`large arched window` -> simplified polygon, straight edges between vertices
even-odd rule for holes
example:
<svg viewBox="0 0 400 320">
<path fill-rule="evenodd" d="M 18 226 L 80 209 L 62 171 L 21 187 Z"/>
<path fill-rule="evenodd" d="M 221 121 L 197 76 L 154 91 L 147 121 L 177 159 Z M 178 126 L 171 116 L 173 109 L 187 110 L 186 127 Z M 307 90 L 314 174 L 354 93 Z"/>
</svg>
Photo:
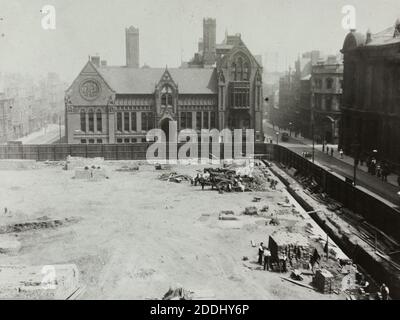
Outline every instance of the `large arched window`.
<svg viewBox="0 0 400 320">
<path fill-rule="evenodd" d="M 248 81 L 249 79 L 249 65 L 246 61 L 243 65 L 243 80 Z"/>
<path fill-rule="evenodd" d="M 89 132 L 94 132 L 94 114 L 93 110 L 89 110 L 88 116 L 89 128 Z"/>
<path fill-rule="evenodd" d="M 173 104 L 172 90 L 170 86 L 165 86 L 162 88 L 161 95 L 161 105 L 166 106 L 174 105 Z"/>
<path fill-rule="evenodd" d="M 231 71 L 232 79 L 235 80 L 236 80 L 236 64 L 234 61 L 231 66 Z"/>
<path fill-rule="evenodd" d="M 237 80 L 239 80 L 239 81 L 243 80 L 243 60 L 240 56 L 237 60 Z"/>
<path fill-rule="evenodd" d="M 231 78 L 235 81 L 248 81 L 250 78 L 250 61 L 246 58 L 248 57 L 241 55 L 237 55 L 239 56 L 234 57 L 233 61 L 231 64 Z"/>
<path fill-rule="evenodd" d="M 82 132 L 86 132 L 86 115 L 85 110 L 82 109 L 80 112 L 80 129 Z"/>
<path fill-rule="evenodd" d="M 97 132 L 102 132 L 102 115 L 101 110 L 97 110 L 96 115 L 96 126 Z"/>
</svg>

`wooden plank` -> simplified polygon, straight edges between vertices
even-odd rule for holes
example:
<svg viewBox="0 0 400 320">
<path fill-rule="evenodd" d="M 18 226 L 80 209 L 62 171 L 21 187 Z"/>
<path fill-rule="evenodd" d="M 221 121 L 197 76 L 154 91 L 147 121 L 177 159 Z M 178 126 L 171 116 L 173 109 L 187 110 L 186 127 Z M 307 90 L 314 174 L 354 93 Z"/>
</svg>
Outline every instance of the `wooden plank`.
<svg viewBox="0 0 400 320">
<path fill-rule="evenodd" d="M 315 288 L 311 286 L 300 282 L 289 278 L 283 277 L 279 277 L 282 279 L 293 283 L 306 288 L 316 291 L 316 289 Z"/>
</svg>

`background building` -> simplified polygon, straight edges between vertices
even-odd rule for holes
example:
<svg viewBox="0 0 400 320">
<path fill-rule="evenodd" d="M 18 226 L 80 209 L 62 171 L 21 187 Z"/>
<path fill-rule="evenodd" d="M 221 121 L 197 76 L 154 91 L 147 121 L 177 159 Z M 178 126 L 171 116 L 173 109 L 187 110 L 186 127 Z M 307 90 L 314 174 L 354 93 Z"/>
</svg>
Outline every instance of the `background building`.
<svg viewBox="0 0 400 320">
<path fill-rule="evenodd" d="M 131 56 L 127 54 L 126 66 L 110 66 L 100 63 L 100 57 L 96 56 L 91 58 L 68 89 L 65 96 L 66 134 L 68 143 L 128 143 L 144 141 L 147 131 L 154 128 L 161 128 L 168 134 L 168 122 L 174 120 L 178 122 L 178 129 L 192 128 L 197 130 L 215 128 L 221 130 L 225 128 L 255 129 L 256 140 L 263 140 L 262 125 L 262 108 L 263 104 L 262 83 L 262 67 L 248 49 L 242 40 L 240 34 L 230 36 L 226 34 L 224 41 L 220 45 L 215 44 L 216 19 L 203 19 L 203 39 L 199 45 L 203 52 L 197 52 L 192 60 L 179 68 L 137 68 L 128 61 Z M 130 37 L 131 33 L 126 33 L 126 37 Z"/>
<path fill-rule="evenodd" d="M 341 107 L 343 71 L 343 65 L 338 61 L 336 56 L 329 56 L 326 61 L 322 60 L 312 66 L 311 83 L 311 118 L 314 123 L 314 134 L 317 142 L 322 143 L 337 144 L 339 136 L 339 123 L 341 114 L 340 105 Z"/>
<path fill-rule="evenodd" d="M 400 19 L 394 25 L 376 34 L 367 31 L 366 35 L 353 31 L 346 36 L 342 51 L 344 55 L 344 85 L 343 89 L 342 122 L 340 133 L 340 147 L 348 154 L 359 154 L 368 156 L 375 148 L 378 152 L 378 157 L 390 163 L 399 170 L 400 162 L 400 57 Z"/>
</svg>

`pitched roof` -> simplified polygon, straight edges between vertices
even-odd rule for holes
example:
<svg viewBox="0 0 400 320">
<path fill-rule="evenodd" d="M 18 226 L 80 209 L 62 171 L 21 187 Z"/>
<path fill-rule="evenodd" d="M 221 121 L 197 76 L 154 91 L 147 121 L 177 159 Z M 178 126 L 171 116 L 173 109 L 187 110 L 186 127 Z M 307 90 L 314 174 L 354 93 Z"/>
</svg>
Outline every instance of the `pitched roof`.
<svg viewBox="0 0 400 320">
<path fill-rule="evenodd" d="M 371 41 L 366 44 L 368 46 L 375 46 L 391 44 L 400 42 L 400 37 L 398 36 L 394 36 L 395 32 L 395 28 L 394 26 L 386 29 L 380 32 L 371 35 Z"/>
<path fill-rule="evenodd" d="M 118 94 L 150 94 L 154 93 L 155 87 L 159 82 L 166 69 L 164 68 L 133 68 L 122 66 L 109 66 L 97 68 L 97 70 L 111 88 Z M 213 94 L 217 93 L 218 86 L 216 73 L 215 69 L 191 68 L 167 68 L 174 82 L 178 85 L 179 94 Z"/>
</svg>

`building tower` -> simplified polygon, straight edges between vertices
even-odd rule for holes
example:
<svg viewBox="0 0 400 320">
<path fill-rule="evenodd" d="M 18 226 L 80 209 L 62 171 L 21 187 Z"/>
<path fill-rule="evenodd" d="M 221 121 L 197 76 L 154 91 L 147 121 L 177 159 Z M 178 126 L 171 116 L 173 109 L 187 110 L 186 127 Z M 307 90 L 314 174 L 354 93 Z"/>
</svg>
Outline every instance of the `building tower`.
<svg viewBox="0 0 400 320">
<path fill-rule="evenodd" d="M 125 29 L 126 33 L 126 66 L 135 68 L 139 68 L 139 29 L 132 26 L 129 26 L 131 27 Z"/>
<path fill-rule="evenodd" d="M 203 60 L 205 65 L 211 65 L 215 63 L 216 59 L 216 19 L 210 18 L 204 18 L 203 21 Z"/>
</svg>

